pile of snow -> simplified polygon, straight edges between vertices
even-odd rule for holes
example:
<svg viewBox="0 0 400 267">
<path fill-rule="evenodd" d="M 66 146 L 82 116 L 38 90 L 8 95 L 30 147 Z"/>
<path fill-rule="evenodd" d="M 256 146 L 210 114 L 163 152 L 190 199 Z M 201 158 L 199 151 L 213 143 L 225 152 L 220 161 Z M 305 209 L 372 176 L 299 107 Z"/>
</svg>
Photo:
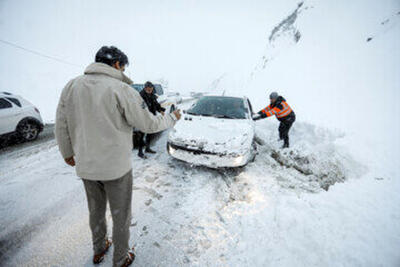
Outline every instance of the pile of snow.
<svg viewBox="0 0 400 267">
<path fill-rule="evenodd" d="M 259 153 L 266 166 L 271 166 L 271 172 L 273 175 L 283 187 L 303 190 L 313 192 L 319 192 L 321 188 L 325 190 L 337 182 L 343 182 L 350 177 L 360 177 L 367 169 L 356 161 L 348 152 L 346 148 L 338 144 L 338 140 L 345 138 L 345 134 L 338 131 L 334 131 L 307 123 L 301 122 L 296 122 L 290 132 L 290 138 L 292 146 L 288 149 L 281 149 L 283 143 L 278 140 L 277 122 L 263 120 L 257 124 L 257 140 L 261 145 L 259 148 Z"/>
</svg>

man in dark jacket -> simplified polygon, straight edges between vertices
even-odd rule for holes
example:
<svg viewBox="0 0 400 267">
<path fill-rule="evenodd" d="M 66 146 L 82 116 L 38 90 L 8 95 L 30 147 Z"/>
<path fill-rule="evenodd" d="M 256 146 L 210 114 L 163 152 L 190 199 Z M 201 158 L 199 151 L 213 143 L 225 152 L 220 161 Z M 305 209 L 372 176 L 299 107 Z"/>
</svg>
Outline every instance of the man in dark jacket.
<svg viewBox="0 0 400 267">
<path fill-rule="evenodd" d="M 155 116 L 157 112 L 158 112 L 164 115 L 165 109 L 166 108 L 161 107 L 157 100 L 157 95 L 155 95 L 154 90 L 154 86 L 150 81 L 146 82 L 144 88 L 140 93 L 140 94 L 144 100 L 150 112 L 154 114 Z M 146 134 L 146 138 L 144 133 L 143 132 L 139 132 L 139 139 L 140 139 L 138 152 L 138 156 L 144 159 L 146 158 L 146 157 L 143 152 L 143 147 L 146 146 L 145 152 L 148 153 L 157 153 L 150 148 L 150 143 L 154 134 Z"/>
<path fill-rule="evenodd" d="M 254 120 L 257 120 L 275 115 L 280 122 L 279 129 L 279 136 L 280 140 L 284 140 L 283 148 L 289 148 L 289 138 L 288 134 L 290 129 L 296 118 L 295 114 L 291 108 L 286 102 L 285 98 L 279 96 L 277 92 L 270 93 L 270 105 L 258 112 L 258 116 L 254 117 Z"/>
</svg>

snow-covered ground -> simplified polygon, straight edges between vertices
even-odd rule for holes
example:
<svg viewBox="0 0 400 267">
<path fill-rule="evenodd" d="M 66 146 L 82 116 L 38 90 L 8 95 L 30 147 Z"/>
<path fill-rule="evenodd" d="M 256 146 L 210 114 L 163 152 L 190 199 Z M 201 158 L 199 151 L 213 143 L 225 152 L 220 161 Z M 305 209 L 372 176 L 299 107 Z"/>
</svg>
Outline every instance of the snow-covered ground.
<svg viewBox="0 0 400 267">
<path fill-rule="evenodd" d="M 191 166 L 173 159 L 167 155 L 165 148 L 167 136 L 165 132 L 154 146 L 159 152 L 147 160 L 138 159 L 134 150 L 132 159 L 134 177 L 133 196 L 133 216 L 131 230 L 131 240 L 136 246 L 138 256 L 135 266 L 397 266 L 400 262 L 398 251 L 400 244 L 400 212 L 399 179 L 384 173 L 367 172 L 367 166 L 360 165 L 344 144 L 349 137 L 304 123 L 296 123 L 292 133 L 294 147 L 281 153 L 277 140 L 276 125 L 262 120 L 258 125 L 259 154 L 254 162 L 242 169 L 219 171 Z M 54 141 L 49 141 L 38 146 L 0 155 L 1 180 L 0 235 L 4 263 L 8 266 L 90 266 L 91 247 L 86 201 L 82 183 L 75 175 L 73 169 L 63 164 Z M 329 173 L 338 178 L 338 182 L 325 191 L 315 180 L 318 174 Z M 274 158 L 277 152 L 284 163 L 291 162 L 299 167 L 288 164 L 283 166 Z M 306 169 L 315 175 L 302 173 L 298 168 Z M 111 256 L 106 256 L 106 265 L 111 263 Z M 108 215 L 109 228 L 113 223 Z"/>
</svg>

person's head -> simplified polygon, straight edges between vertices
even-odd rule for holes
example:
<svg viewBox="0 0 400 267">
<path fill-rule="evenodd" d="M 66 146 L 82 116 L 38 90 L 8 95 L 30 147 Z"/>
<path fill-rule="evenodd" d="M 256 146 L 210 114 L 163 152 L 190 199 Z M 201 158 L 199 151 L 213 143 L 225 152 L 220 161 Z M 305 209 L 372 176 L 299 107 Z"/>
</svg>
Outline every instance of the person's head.
<svg viewBox="0 0 400 267">
<path fill-rule="evenodd" d="M 120 50 L 117 48 L 113 46 L 102 46 L 96 54 L 95 58 L 95 62 L 103 63 L 113 67 L 119 70 L 124 71 L 126 66 L 129 65 L 129 61 L 127 56 Z"/>
<path fill-rule="evenodd" d="M 147 81 L 144 86 L 144 89 L 146 93 L 151 94 L 152 94 L 154 89 L 154 85 L 149 81 Z"/>
<path fill-rule="evenodd" d="M 270 101 L 272 105 L 276 100 L 277 100 L 279 96 L 277 92 L 272 92 L 269 97 L 270 97 Z"/>
</svg>

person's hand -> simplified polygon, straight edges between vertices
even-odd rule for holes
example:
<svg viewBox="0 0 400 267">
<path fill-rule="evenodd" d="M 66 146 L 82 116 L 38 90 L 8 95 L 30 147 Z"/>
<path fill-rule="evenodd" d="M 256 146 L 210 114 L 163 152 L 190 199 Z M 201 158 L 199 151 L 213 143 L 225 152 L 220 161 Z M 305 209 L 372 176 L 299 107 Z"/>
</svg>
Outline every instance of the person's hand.
<svg viewBox="0 0 400 267">
<path fill-rule="evenodd" d="M 75 166 L 75 161 L 73 155 L 72 157 L 66 158 L 64 159 L 67 164 L 73 167 Z"/>
<path fill-rule="evenodd" d="M 176 116 L 177 120 L 180 120 L 181 116 L 180 110 L 179 109 L 174 111 L 173 110 L 173 114 Z"/>
<path fill-rule="evenodd" d="M 165 114 L 162 110 L 160 113 L 164 116 Z"/>
<path fill-rule="evenodd" d="M 252 119 L 255 121 L 262 119 L 262 117 L 258 114 L 256 114 L 252 116 Z"/>
</svg>

